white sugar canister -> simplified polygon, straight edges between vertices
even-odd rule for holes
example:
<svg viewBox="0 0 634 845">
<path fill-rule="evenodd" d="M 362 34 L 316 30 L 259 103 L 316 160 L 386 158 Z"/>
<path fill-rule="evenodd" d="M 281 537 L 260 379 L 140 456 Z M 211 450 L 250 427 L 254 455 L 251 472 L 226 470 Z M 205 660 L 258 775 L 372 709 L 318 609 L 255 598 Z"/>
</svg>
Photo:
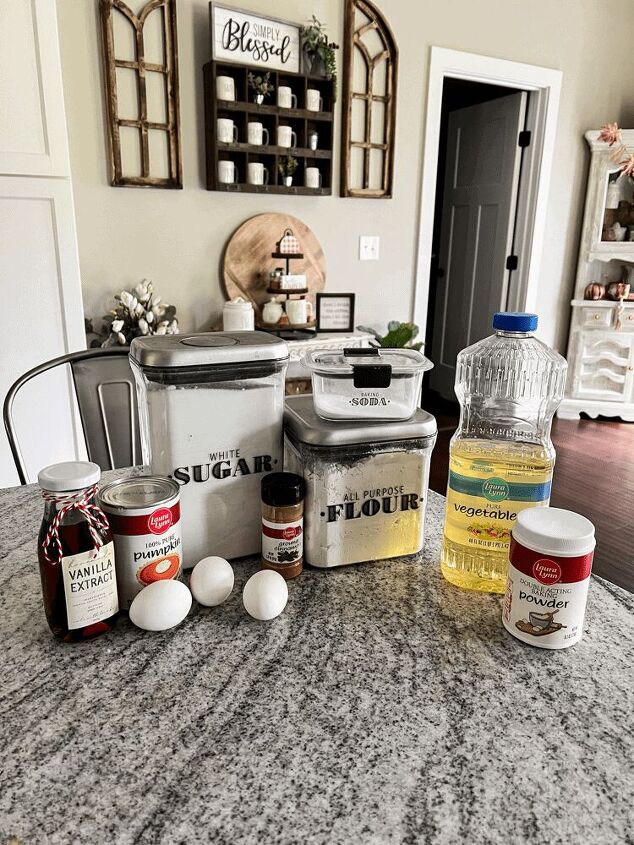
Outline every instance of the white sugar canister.
<svg viewBox="0 0 634 845">
<path fill-rule="evenodd" d="M 312 395 L 287 397 L 285 413 L 285 470 L 303 475 L 306 485 L 304 508 L 304 558 L 309 565 L 325 568 L 420 553 L 424 544 L 424 531 L 430 461 L 437 430 L 435 418 L 421 409 L 409 420 L 396 422 L 336 421 L 324 420 L 315 413 Z"/>
<path fill-rule="evenodd" d="M 287 344 L 267 332 L 239 332 L 143 337 L 132 340 L 130 357 L 137 384 L 144 461 L 154 474 L 172 477 L 180 486 L 184 568 L 191 568 L 203 557 L 214 555 L 230 559 L 261 551 L 260 482 L 263 475 L 282 468 L 282 431 L 285 373 L 288 360 Z"/>
</svg>

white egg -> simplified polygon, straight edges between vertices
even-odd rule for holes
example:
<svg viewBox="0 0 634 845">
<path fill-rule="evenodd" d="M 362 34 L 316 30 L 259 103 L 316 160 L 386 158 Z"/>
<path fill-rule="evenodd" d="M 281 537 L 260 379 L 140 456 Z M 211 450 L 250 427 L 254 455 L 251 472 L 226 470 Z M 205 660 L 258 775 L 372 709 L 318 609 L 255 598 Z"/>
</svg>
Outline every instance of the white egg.
<svg viewBox="0 0 634 845">
<path fill-rule="evenodd" d="M 215 556 L 210 556 L 199 561 L 194 568 L 190 577 L 190 589 L 195 599 L 201 604 L 207 606 L 217 606 L 224 602 L 232 592 L 234 584 L 234 575 L 232 567 L 225 559 Z"/>
<path fill-rule="evenodd" d="M 262 570 L 257 572 L 246 582 L 243 592 L 243 603 L 246 610 L 253 618 L 263 621 L 271 620 L 281 614 L 287 604 L 288 596 L 288 588 L 285 579 L 278 573 L 272 570 Z"/>
<path fill-rule="evenodd" d="M 129 610 L 130 620 L 139 628 L 150 631 L 160 631 L 169 629 L 181 623 L 186 617 L 192 605 L 192 597 L 189 589 L 184 583 L 174 580 L 161 580 L 150 584 L 141 590 L 134 598 Z"/>
</svg>

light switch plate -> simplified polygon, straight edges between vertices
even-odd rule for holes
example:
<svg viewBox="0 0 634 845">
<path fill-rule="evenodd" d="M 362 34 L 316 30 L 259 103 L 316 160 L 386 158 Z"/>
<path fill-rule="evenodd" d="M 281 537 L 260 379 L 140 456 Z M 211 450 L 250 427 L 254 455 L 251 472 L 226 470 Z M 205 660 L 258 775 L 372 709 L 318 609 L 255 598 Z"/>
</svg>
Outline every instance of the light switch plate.
<svg viewBox="0 0 634 845">
<path fill-rule="evenodd" d="M 379 260 L 380 237 L 378 236 L 360 236 L 359 241 L 359 260 Z"/>
</svg>

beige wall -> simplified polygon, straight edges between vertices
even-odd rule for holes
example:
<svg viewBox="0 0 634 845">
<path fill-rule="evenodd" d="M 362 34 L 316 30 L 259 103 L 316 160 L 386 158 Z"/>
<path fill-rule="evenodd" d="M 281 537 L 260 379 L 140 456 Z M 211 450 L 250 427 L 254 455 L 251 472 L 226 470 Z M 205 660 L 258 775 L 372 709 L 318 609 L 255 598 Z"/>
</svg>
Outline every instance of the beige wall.
<svg viewBox="0 0 634 845">
<path fill-rule="evenodd" d="M 184 329 L 204 329 L 219 313 L 223 304 L 218 278 L 219 257 L 228 235 L 246 218 L 262 211 L 287 211 L 307 221 L 321 241 L 328 261 L 328 290 L 357 292 L 357 321 L 382 326 L 389 319 L 408 319 L 412 312 L 427 71 L 431 44 L 563 70 L 558 147 L 554 162 L 542 271 L 542 338 L 561 347 L 565 343 L 586 174 L 583 131 L 615 119 L 628 126 L 634 122 L 634 98 L 630 90 L 634 71 L 634 3 L 630 0 L 462 0 L 380 0 L 380 6 L 391 23 L 400 51 L 400 64 L 394 199 L 382 201 L 224 194 L 204 191 L 202 65 L 209 59 L 208 0 L 178 0 L 178 23 L 184 191 L 111 188 L 107 181 L 101 69 L 96 0 L 57 0 L 73 180 L 86 315 L 100 316 L 113 292 L 144 277 L 153 279 L 162 296 L 178 306 Z M 327 24 L 333 37 L 341 43 L 344 0 L 244 0 L 233 4 L 301 21 L 314 13 Z M 381 256 L 379 262 L 358 262 L 358 237 L 362 234 L 381 235 Z"/>
</svg>

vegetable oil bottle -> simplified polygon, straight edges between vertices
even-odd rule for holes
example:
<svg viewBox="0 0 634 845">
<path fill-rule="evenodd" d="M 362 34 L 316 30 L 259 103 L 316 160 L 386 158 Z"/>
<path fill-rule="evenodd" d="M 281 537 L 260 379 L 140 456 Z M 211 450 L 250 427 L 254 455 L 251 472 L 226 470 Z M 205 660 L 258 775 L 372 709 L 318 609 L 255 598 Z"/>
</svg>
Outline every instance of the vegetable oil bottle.
<svg viewBox="0 0 634 845">
<path fill-rule="evenodd" d="M 493 320 L 495 334 L 459 352 L 457 361 L 455 391 L 461 406 L 460 424 L 451 441 L 446 515 L 441 562 L 442 573 L 448 581 L 466 589 L 493 592 L 505 592 L 510 532 L 518 512 L 529 507 L 548 505 L 555 454 L 550 435 L 552 418 L 563 397 L 567 364 L 561 356 L 533 336 L 538 320 L 537 315 L 521 313 L 496 313 Z"/>
</svg>

